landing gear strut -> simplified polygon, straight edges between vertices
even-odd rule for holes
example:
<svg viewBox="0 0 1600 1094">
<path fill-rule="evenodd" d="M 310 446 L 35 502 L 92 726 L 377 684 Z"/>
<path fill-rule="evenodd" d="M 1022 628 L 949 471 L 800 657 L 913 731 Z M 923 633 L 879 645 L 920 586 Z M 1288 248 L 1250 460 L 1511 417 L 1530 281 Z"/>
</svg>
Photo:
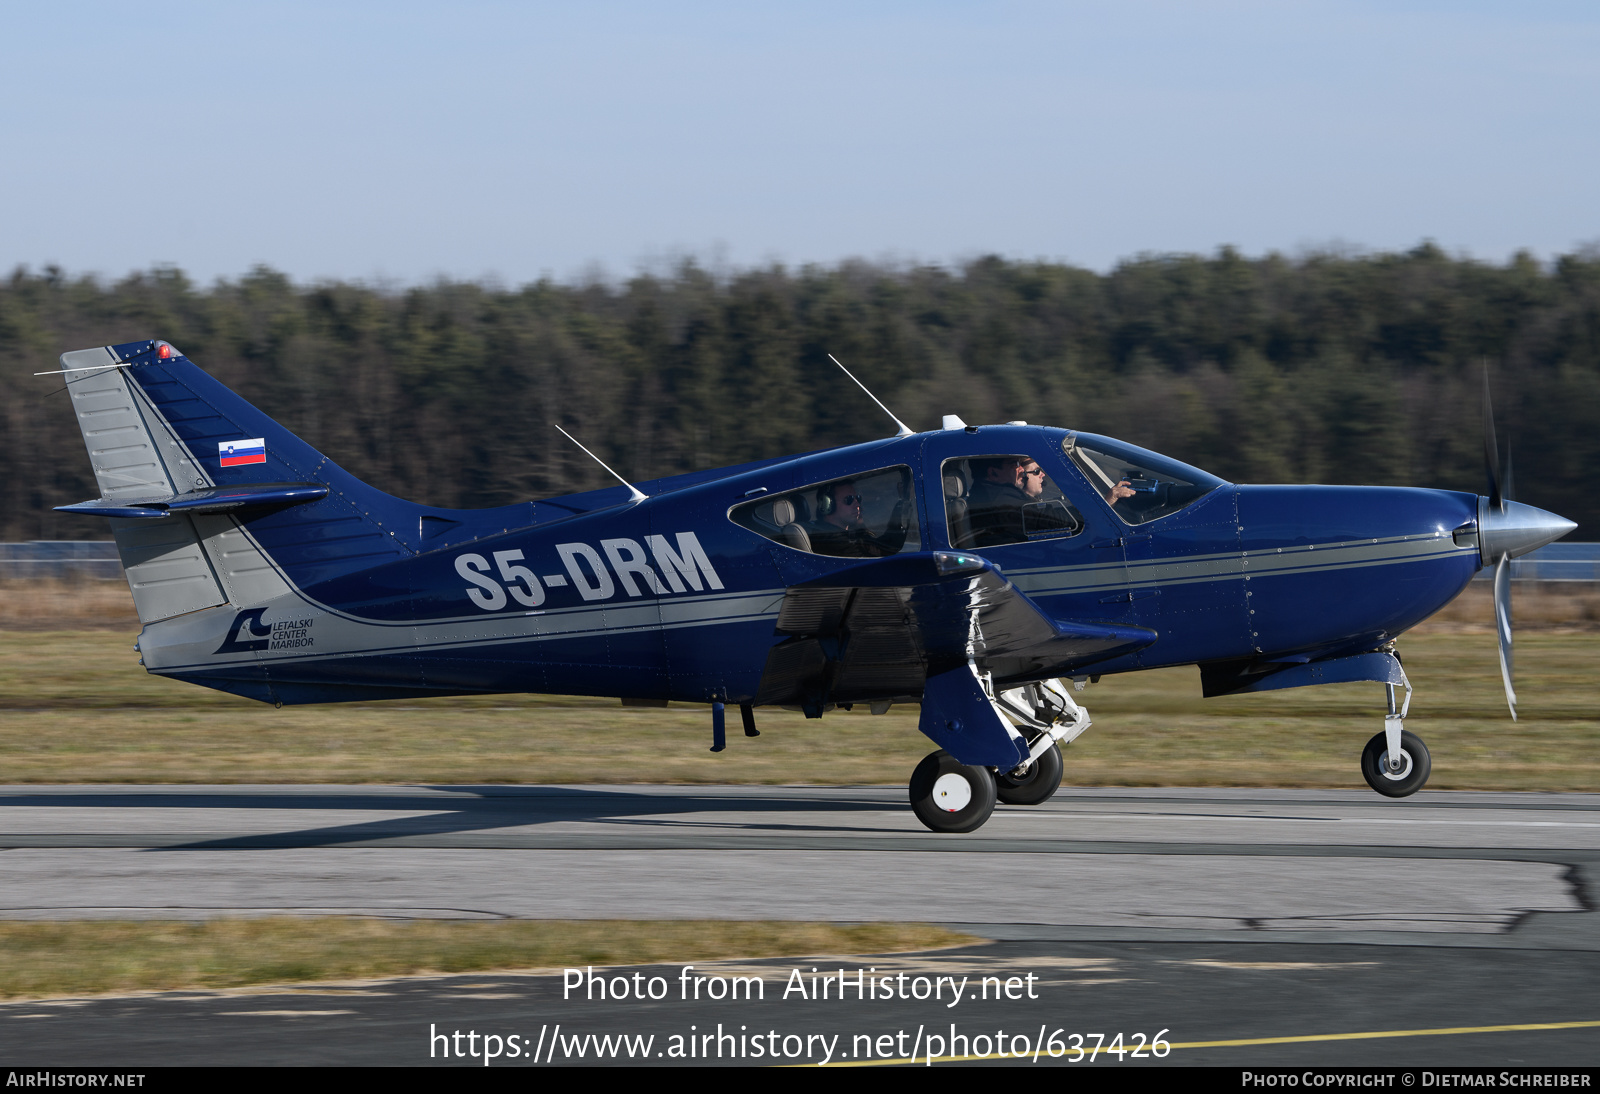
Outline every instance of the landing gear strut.
<svg viewBox="0 0 1600 1094">
<path fill-rule="evenodd" d="M 1048 800 L 1058 790 L 1065 766 L 1056 743 L 1069 743 L 1091 726 L 1089 716 L 1059 681 L 1050 680 L 1002 692 L 996 698 L 996 706 L 1013 722 L 1019 723 L 1025 733 L 1030 731 L 1028 761 L 1009 771 L 997 773 L 997 796 L 1001 802 L 1017 805 L 1036 805 Z"/>
<path fill-rule="evenodd" d="M 1414 734 L 1403 729 L 1404 719 L 1409 707 L 1412 689 L 1402 670 L 1399 683 L 1405 690 L 1403 702 L 1398 698 L 1396 682 L 1385 683 L 1388 709 L 1384 731 L 1376 735 L 1366 744 L 1361 757 L 1361 768 L 1363 776 L 1371 788 L 1384 796 L 1397 798 L 1412 795 L 1425 784 L 1431 772 L 1431 757 L 1422 740 Z"/>
</svg>

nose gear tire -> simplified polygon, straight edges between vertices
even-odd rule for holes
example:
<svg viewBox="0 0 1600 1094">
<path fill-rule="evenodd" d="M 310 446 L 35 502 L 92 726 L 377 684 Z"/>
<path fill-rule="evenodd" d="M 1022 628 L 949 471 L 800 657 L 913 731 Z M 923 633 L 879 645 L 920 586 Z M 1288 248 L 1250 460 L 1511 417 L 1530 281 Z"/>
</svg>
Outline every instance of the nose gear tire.
<svg viewBox="0 0 1600 1094">
<path fill-rule="evenodd" d="M 1008 772 L 997 773 L 996 778 L 998 800 L 1003 803 L 1015 805 L 1036 805 L 1048 800 L 1057 791 L 1063 778 L 1064 762 L 1059 747 L 1052 746 L 1044 751 L 1023 776 L 1015 776 Z"/>
<path fill-rule="evenodd" d="M 937 832 L 959 833 L 970 832 L 982 826 L 992 813 L 996 802 L 995 776 L 988 768 L 961 764 L 947 752 L 941 750 L 930 754 L 917 766 L 910 781 L 910 802 L 919 820 L 928 828 Z"/>
<path fill-rule="evenodd" d="M 1409 731 L 1401 731 L 1401 745 L 1404 762 L 1396 778 L 1387 772 L 1387 733 L 1380 732 L 1367 743 L 1361 756 L 1361 768 L 1364 778 L 1372 789 L 1385 796 L 1398 798 L 1412 795 L 1425 784 L 1431 772 L 1431 757 L 1421 739 Z"/>
</svg>

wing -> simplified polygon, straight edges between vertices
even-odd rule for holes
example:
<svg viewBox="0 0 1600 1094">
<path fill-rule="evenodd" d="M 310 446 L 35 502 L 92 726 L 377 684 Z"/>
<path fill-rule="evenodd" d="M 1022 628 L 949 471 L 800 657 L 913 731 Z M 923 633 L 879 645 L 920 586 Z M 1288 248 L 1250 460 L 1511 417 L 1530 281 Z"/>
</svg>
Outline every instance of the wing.
<svg viewBox="0 0 1600 1094">
<path fill-rule="evenodd" d="M 1157 636 L 1153 630 L 1125 625 L 1057 620 L 1044 612 L 985 558 L 963 552 L 934 551 L 899 555 L 865 562 L 788 588 L 775 630 L 786 639 L 771 649 L 755 703 L 796 705 L 819 714 L 825 704 L 920 698 L 928 679 L 974 662 L 979 671 L 992 674 L 996 685 L 1066 675 L 1093 663 L 1149 645 Z"/>
</svg>

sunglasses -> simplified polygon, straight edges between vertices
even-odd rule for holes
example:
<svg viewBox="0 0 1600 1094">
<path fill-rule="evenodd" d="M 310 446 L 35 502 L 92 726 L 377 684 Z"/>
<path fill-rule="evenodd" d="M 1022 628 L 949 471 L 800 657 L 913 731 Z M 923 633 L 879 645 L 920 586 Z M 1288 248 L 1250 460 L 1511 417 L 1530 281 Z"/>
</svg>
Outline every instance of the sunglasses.
<svg viewBox="0 0 1600 1094">
<path fill-rule="evenodd" d="M 850 506 L 855 505 L 863 500 L 860 495 L 852 494 L 837 497 L 837 503 L 841 505 Z"/>
<path fill-rule="evenodd" d="M 1044 476 L 1045 472 L 1040 468 L 1035 468 L 1033 469 L 1024 471 L 1024 474 L 1028 476 Z"/>
</svg>

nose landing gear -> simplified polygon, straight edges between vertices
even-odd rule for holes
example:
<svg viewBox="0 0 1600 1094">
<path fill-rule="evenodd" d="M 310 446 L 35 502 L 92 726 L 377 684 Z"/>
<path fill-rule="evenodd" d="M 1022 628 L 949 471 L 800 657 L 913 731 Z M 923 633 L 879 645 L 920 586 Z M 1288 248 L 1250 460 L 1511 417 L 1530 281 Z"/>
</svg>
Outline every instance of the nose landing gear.
<svg viewBox="0 0 1600 1094">
<path fill-rule="evenodd" d="M 1396 682 L 1385 683 L 1388 711 L 1385 720 L 1385 730 L 1374 736 L 1366 745 L 1361 756 L 1361 771 L 1369 786 L 1384 796 L 1397 798 L 1412 795 L 1425 784 L 1431 772 L 1431 757 L 1420 737 L 1402 728 L 1409 705 L 1412 689 L 1402 670 L 1399 683 L 1406 690 L 1403 702 L 1398 700 Z"/>
</svg>

